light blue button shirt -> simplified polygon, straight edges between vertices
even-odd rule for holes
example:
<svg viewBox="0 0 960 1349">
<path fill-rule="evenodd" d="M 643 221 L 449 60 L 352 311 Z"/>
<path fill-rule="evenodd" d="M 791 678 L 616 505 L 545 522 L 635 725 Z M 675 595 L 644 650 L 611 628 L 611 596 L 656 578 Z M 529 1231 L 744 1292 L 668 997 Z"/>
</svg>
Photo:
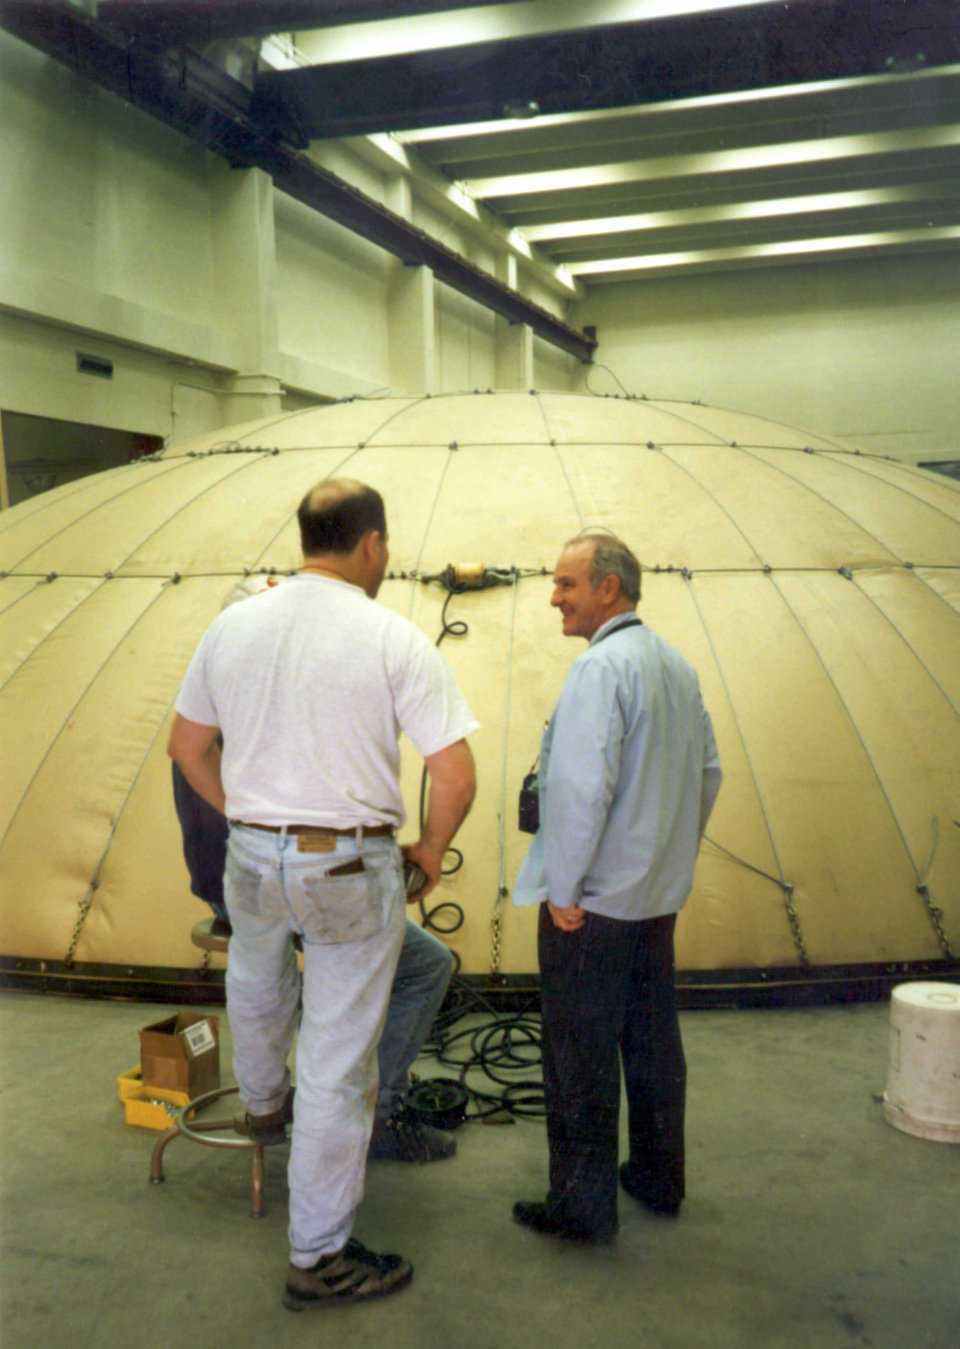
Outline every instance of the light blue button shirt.
<svg viewBox="0 0 960 1349">
<path fill-rule="evenodd" d="M 540 757 L 540 826 L 518 875 L 512 898 L 519 907 L 549 899 L 560 908 L 574 904 L 611 918 L 636 921 L 679 911 L 689 893 L 700 839 L 722 779 L 711 721 L 704 707 L 695 671 L 678 651 L 644 625 L 616 631 L 635 616 L 621 612 L 596 631 L 587 650 L 573 664 L 543 738 Z"/>
</svg>

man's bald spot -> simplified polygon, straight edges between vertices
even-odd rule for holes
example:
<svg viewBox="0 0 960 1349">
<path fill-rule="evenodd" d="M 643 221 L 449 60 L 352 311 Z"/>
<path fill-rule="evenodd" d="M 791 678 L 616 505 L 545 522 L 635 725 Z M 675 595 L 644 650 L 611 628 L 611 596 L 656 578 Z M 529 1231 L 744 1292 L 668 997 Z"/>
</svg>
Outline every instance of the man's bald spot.
<svg viewBox="0 0 960 1349">
<path fill-rule="evenodd" d="M 366 490 L 366 485 L 357 480 L 346 478 L 325 479 L 314 486 L 308 494 L 307 506 L 311 513 L 320 512 L 350 497 L 359 495 Z"/>
</svg>

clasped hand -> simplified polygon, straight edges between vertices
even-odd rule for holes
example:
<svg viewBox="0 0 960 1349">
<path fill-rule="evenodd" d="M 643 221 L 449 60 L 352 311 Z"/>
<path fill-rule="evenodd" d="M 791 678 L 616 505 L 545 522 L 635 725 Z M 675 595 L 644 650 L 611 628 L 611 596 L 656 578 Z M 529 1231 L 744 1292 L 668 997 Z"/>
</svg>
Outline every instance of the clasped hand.
<svg viewBox="0 0 960 1349">
<path fill-rule="evenodd" d="M 584 923 L 586 914 L 584 909 L 577 905 L 573 905 L 566 907 L 555 906 L 548 898 L 547 903 L 549 912 L 553 922 L 557 928 L 567 932 L 577 931 Z"/>
</svg>

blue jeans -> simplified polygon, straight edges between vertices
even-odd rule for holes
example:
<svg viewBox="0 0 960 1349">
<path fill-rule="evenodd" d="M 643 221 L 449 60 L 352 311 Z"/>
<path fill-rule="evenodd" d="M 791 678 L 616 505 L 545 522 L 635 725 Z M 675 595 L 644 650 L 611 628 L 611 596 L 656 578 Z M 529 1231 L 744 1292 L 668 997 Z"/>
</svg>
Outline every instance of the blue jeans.
<svg viewBox="0 0 960 1349">
<path fill-rule="evenodd" d="M 379 1089 L 376 1110 L 376 1120 L 384 1120 L 397 1109 L 409 1084 L 409 1070 L 420 1051 L 444 1000 L 453 970 L 453 958 L 449 950 L 430 933 L 408 918 L 390 996 L 385 1025 L 378 1049 Z"/>
<path fill-rule="evenodd" d="M 377 1051 L 406 928 L 400 849 L 392 837 L 338 836 L 331 852 L 300 852 L 302 836 L 265 832 L 240 825 L 231 827 L 225 874 L 225 898 L 232 928 L 226 982 L 228 1011 L 234 1047 L 233 1065 L 241 1097 L 252 1114 L 267 1114 L 282 1107 L 290 1083 L 287 1059 L 297 1026 L 301 992 L 292 934 L 300 934 L 303 948 L 302 1007 L 296 1058 L 297 1091 L 289 1168 L 291 1261 L 301 1267 L 310 1267 L 323 1255 L 342 1249 L 350 1234 L 354 1213 L 362 1197 L 366 1157 L 378 1093 Z M 363 870 L 331 876 L 329 872 L 362 858 Z"/>
</svg>

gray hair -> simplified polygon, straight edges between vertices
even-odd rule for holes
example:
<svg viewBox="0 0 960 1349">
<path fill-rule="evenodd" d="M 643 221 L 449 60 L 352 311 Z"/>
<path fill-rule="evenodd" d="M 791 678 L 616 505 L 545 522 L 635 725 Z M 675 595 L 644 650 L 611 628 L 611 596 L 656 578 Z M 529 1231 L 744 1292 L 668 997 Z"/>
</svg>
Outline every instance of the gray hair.
<svg viewBox="0 0 960 1349">
<path fill-rule="evenodd" d="M 639 601 L 641 589 L 641 565 L 629 546 L 610 531 L 603 528 L 586 528 L 566 543 L 564 547 L 571 547 L 586 543 L 594 543 L 594 548 L 590 561 L 590 580 L 595 589 L 605 575 L 613 575 L 617 577 L 623 597 L 634 605 Z"/>
</svg>

